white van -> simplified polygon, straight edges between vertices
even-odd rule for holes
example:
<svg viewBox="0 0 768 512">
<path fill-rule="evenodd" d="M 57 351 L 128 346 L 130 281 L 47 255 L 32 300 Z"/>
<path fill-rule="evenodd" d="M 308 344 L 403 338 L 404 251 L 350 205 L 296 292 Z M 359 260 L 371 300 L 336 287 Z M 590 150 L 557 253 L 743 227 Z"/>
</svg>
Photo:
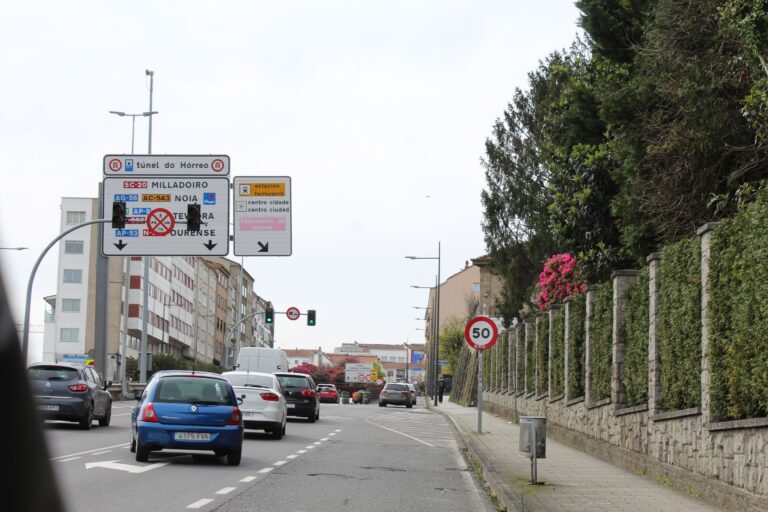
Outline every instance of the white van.
<svg viewBox="0 0 768 512">
<path fill-rule="evenodd" d="M 263 372 L 267 373 L 284 372 L 288 371 L 288 359 L 286 353 L 282 350 L 276 348 L 262 347 L 244 347 L 239 350 L 236 365 L 237 371 L 254 372 Z"/>
</svg>

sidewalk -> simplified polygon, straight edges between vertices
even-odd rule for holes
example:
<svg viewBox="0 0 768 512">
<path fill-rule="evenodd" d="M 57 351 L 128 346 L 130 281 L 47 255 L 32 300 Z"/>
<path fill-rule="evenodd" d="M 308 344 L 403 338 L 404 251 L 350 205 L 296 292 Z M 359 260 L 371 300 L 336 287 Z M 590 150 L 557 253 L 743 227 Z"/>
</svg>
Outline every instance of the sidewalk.
<svg viewBox="0 0 768 512">
<path fill-rule="evenodd" d="M 585 453 L 566 446 L 547 437 L 546 458 L 538 460 L 538 481 L 545 481 L 546 485 L 530 485 L 530 459 L 522 457 L 518 451 L 519 426 L 485 411 L 482 420 L 483 434 L 477 434 L 478 413 L 475 407 L 465 407 L 449 402 L 447 396 L 437 408 L 427 400 L 428 407 L 449 417 L 459 432 L 469 452 L 482 466 L 485 479 L 502 504 L 507 506 L 508 511 L 652 511 L 657 512 L 720 511 L 724 510 L 694 497 L 669 488 L 655 480 L 624 470 Z"/>
</svg>

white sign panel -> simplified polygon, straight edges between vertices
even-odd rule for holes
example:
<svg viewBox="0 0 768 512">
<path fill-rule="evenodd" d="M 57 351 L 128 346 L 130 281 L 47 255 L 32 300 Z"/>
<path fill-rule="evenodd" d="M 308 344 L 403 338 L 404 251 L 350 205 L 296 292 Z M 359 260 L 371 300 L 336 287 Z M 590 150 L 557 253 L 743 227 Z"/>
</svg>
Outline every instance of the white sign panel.
<svg viewBox="0 0 768 512">
<path fill-rule="evenodd" d="M 355 383 L 363 383 L 370 382 L 372 377 L 371 373 L 373 369 L 373 363 L 345 363 L 345 382 Z"/>
<path fill-rule="evenodd" d="M 234 244 L 234 255 L 239 256 L 290 256 L 292 251 L 292 233 L 291 178 L 286 176 L 274 177 L 238 177 L 233 178 L 234 228 L 233 234 Z"/>
<path fill-rule="evenodd" d="M 153 176 L 138 176 L 134 177 L 106 177 L 103 183 L 103 206 L 106 218 L 111 218 L 113 202 L 126 202 L 126 225 L 123 229 L 113 228 L 107 223 L 103 227 L 102 251 L 105 256 L 126 256 L 161 255 L 168 256 L 227 255 L 229 246 L 229 179 L 225 177 L 216 178 L 204 177 L 180 177 L 172 178 Z M 186 224 L 189 204 L 200 204 L 201 222 L 200 231 L 187 231 Z"/>
<path fill-rule="evenodd" d="M 105 155 L 103 163 L 103 171 L 105 176 L 128 176 L 141 175 L 164 176 L 229 176 L 230 170 L 230 164 L 229 157 L 225 155 Z"/>
</svg>

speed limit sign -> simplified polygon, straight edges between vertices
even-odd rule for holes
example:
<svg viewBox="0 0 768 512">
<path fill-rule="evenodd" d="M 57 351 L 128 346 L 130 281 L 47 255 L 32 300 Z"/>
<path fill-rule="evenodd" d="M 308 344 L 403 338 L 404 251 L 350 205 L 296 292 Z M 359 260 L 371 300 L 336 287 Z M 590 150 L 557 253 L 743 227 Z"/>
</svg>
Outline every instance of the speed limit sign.
<svg viewBox="0 0 768 512">
<path fill-rule="evenodd" d="M 498 336 L 498 328 L 496 324 L 490 317 L 480 316 L 474 318 L 468 322 L 465 331 L 465 338 L 468 344 L 473 348 L 479 351 L 488 349 L 496 343 Z"/>
</svg>

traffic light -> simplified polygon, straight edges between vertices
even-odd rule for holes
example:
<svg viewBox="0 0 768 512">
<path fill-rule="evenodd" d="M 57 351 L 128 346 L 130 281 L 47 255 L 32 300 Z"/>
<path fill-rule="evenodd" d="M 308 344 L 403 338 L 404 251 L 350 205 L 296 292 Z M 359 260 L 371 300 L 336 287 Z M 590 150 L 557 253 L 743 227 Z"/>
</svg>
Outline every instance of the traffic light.
<svg viewBox="0 0 768 512">
<path fill-rule="evenodd" d="M 268 324 L 273 324 L 274 322 L 274 310 L 272 306 L 267 306 L 265 313 L 265 323 Z"/>
<path fill-rule="evenodd" d="M 126 222 L 126 202 L 119 202 L 115 201 L 117 202 L 113 202 L 112 217 L 112 228 L 116 228 L 121 229 L 125 228 Z"/>
<path fill-rule="evenodd" d="M 315 326 L 316 322 L 316 311 L 314 310 L 308 310 L 307 313 L 307 325 L 311 326 Z"/>
<path fill-rule="evenodd" d="M 187 204 L 187 230 L 196 232 L 200 231 L 201 225 L 201 206 L 198 204 Z"/>
</svg>

